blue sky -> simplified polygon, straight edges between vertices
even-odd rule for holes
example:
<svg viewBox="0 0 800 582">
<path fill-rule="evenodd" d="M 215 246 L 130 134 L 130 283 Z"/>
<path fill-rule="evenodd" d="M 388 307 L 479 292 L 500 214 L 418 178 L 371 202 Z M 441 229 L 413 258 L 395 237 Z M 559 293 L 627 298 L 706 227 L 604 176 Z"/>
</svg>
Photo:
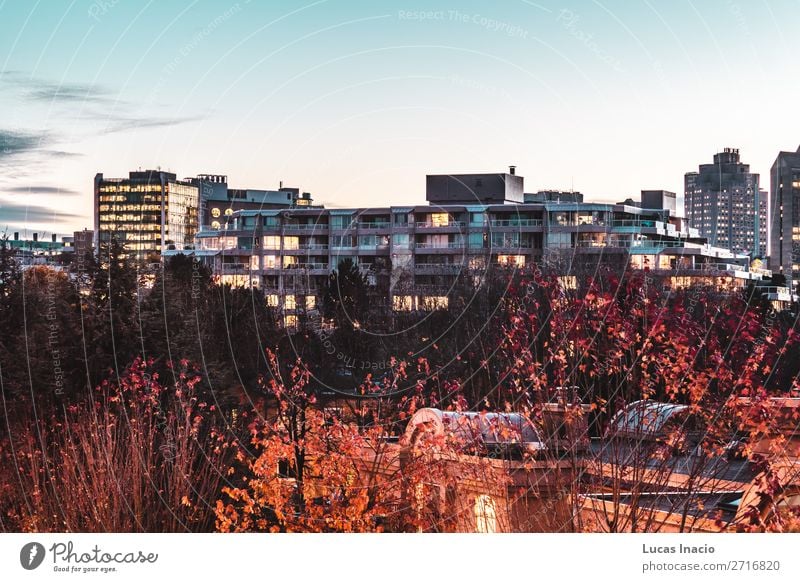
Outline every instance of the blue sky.
<svg viewBox="0 0 800 582">
<path fill-rule="evenodd" d="M 800 4 L 797 0 L 619 1 L 352 2 L 343 0 L 288 2 L 143 2 L 107 0 L 61 2 L 0 0 L 0 230 L 65 233 L 92 224 L 92 178 L 97 171 L 116 178 L 132 169 L 159 166 L 183 176 L 225 172 L 234 187 L 275 188 L 280 180 L 308 191 L 327 206 L 372 206 L 423 202 L 425 173 L 497 171 L 515 163 L 530 192 L 543 188 L 578 189 L 594 200 L 620 200 L 649 187 L 682 191 L 682 176 L 724 147 L 737 147 L 768 188 L 768 170 L 779 150 L 795 150 L 800 142 L 798 55 L 800 51 Z"/>
</svg>

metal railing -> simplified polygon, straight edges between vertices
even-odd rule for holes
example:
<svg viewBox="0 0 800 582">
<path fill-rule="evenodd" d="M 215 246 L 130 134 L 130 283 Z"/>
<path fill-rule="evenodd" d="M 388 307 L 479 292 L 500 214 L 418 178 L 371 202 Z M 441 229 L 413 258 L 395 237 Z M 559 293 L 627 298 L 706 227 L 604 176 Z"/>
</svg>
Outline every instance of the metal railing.
<svg viewBox="0 0 800 582">
<path fill-rule="evenodd" d="M 461 221 L 449 221 L 448 223 L 436 224 L 429 222 L 416 222 L 415 224 L 417 228 L 443 228 L 460 227 L 464 227 L 465 223 Z"/>
<path fill-rule="evenodd" d="M 491 220 L 489 224 L 493 227 L 539 227 L 543 226 L 543 219 L 511 219 L 509 220 Z"/>
</svg>

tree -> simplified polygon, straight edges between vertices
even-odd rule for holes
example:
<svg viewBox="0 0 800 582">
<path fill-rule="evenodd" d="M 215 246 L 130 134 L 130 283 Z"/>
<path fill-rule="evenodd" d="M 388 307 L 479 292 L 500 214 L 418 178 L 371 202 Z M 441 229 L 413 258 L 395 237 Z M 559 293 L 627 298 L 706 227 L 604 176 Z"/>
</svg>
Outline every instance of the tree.
<svg viewBox="0 0 800 582">
<path fill-rule="evenodd" d="M 323 292 L 323 311 L 326 317 L 333 319 L 337 328 L 350 330 L 359 327 L 365 316 L 369 307 L 367 288 L 367 280 L 352 259 L 348 258 L 339 262 L 338 266 L 330 275 Z"/>
</svg>

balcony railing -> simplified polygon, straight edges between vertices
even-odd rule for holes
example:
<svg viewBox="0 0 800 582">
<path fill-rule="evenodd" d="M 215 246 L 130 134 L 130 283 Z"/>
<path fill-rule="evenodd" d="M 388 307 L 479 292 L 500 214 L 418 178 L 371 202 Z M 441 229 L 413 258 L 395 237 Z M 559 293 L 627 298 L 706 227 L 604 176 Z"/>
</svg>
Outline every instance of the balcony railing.
<svg viewBox="0 0 800 582">
<path fill-rule="evenodd" d="M 304 224 L 288 223 L 283 224 L 285 230 L 323 230 L 327 231 L 328 227 L 327 223 Z"/>
<path fill-rule="evenodd" d="M 433 270 L 442 272 L 455 273 L 459 272 L 467 266 L 460 264 L 425 263 L 418 263 L 414 266 L 416 270 Z"/>
<path fill-rule="evenodd" d="M 328 250 L 328 245 L 326 244 L 304 244 L 306 245 L 301 245 L 299 246 L 299 250 Z"/>
<path fill-rule="evenodd" d="M 543 219 L 511 219 L 509 220 L 491 220 L 489 224 L 493 227 L 539 227 L 543 226 Z"/>
<path fill-rule="evenodd" d="M 284 265 L 284 270 L 302 270 L 323 269 L 327 269 L 328 265 L 325 263 L 320 263 L 313 262 L 309 263 L 296 263 Z"/>
<path fill-rule="evenodd" d="M 450 221 L 446 223 L 416 222 L 415 224 L 417 228 L 443 228 L 460 227 L 464 227 L 465 223 L 461 221 Z"/>
<path fill-rule="evenodd" d="M 358 228 L 364 230 L 380 229 L 389 228 L 391 225 L 391 223 L 387 221 L 388 222 L 376 222 L 370 223 L 366 222 L 358 223 Z"/>
<path fill-rule="evenodd" d="M 462 242 L 434 243 L 417 242 L 419 243 L 415 243 L 415 248 L 420 249 L 451 249 L 464 248 L 465 244 Z"/>
</svg>

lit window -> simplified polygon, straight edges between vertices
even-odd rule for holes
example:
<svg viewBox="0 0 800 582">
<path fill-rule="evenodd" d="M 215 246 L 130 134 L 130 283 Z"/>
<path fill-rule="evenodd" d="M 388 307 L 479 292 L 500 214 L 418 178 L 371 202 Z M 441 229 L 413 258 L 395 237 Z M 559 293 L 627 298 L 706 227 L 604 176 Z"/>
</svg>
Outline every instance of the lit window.
<svg viewBox="0 0 800 582">
<path fill-rule="evenodd" d="M 298 325 L 298 317 L 295 315 L 286 315 L 284 318 L 284 324 L 286 328 L 296 328 Z"/>
<path fill-rule="evenodd" d="M 299 237 L 295 236 L 283 236 L 283 248 L 291 250 L 298 249 L 299 247 Z"/>
<path fill-rule="evenodd" d="M 450 222 L 450 218 L 449 214 L 445 213 L 435 213 L 430 215 L 430 219 L 432 226 L 448 226 Z"/>
<path fill-rule="evenodd" d="M 316 308 L 316 296 L 312 295 L 308 295 L 310 296 L 306 296 L 305 303 L 305 304 L 307 310 L 312 310 Z"/>
<path fill-rule="evenodd" d="M 446 296 L 421 296 L 420 299 L 421 308 L 424 310 L 431 311 L 438 309 L 446 309 L 449 304 L 449 298 Z"/>
<path fill-rule="evenodd" d="M 522 267 L 525 265 L 525 255 L 498 255 L 497 260 L 498 264 L 507 266 Z"/>
<path fill-rule="evenodd" d="M 296 299 L 295 295 L 286 295 L 285 297 L 284 304 L 284 308 L 290 310 L 296 309 Z"/>
<path fill-rule="evenodd" d="M 412 311 L 412 296 L 393 296 L 392 299 L 393 311 Z"/>
<path fill-rule="evenodd" d="M 269 307 L 275 308 L 278 306 L 279 300 L 279 296 L 276 294 L 269 294 L 267 295 L 266 296 L 266 305 Z"/>
<path fill-rule="evenodd" d="M 280 236 L 263 236 L 263 248 L 275 250 L 280 248 Z"/>
</svg>

